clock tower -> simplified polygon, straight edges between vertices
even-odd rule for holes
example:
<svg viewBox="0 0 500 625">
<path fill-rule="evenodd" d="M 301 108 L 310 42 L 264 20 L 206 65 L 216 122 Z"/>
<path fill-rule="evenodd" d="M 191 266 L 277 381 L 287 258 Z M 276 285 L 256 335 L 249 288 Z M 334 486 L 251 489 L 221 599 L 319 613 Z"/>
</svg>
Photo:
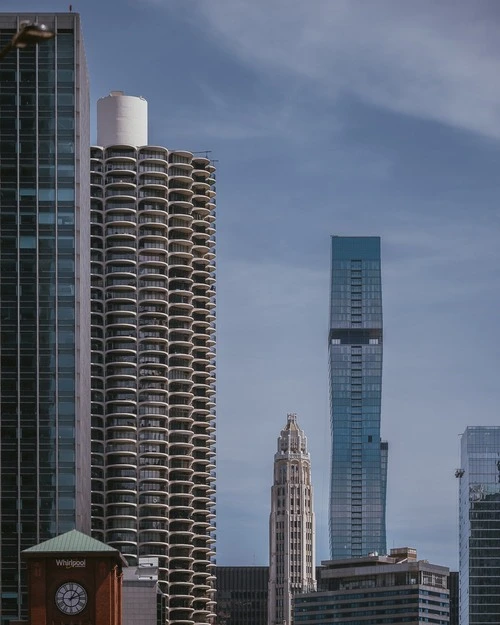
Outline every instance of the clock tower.
<svg viewBox="0 0 500 625">
<path fill-rule="evenodd" d="M 27 564 L 28 596 L 28 625 L 122 625 L 121 605 L 122 601 L 122 566 L 126 565 L 119 551 L 80 532 L 73 530 L 23 551 L 22 556 Z"/>
</svg>

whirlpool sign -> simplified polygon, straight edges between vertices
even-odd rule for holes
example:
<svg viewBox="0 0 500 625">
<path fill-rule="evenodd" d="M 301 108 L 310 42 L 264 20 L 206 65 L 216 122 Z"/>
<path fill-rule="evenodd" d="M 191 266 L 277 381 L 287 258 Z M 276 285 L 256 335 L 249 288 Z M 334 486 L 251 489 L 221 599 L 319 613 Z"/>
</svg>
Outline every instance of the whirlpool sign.
<svg viewBox="0 0 500 625">
<path fill-rule="evenodd" d="M 64 569 L 85 568 L 86 566 L 86 559 L 66 558 L 64 559 L 56 559 L 55 561 L 57 567 L 66 568 Z"/>
</svg>

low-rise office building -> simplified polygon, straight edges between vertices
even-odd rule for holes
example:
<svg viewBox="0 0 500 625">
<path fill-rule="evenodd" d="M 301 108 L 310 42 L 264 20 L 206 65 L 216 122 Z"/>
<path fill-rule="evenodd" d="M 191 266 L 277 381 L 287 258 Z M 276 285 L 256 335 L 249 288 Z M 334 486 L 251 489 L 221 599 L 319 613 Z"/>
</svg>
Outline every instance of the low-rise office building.
<svg viewBox="0 0 500 625">
<path fill-rule="evenodd" d="M 296 595 L 294 599 L 294 625 L 385 625 L 420 624 L 449 625 L 449 600 L 448 579 L 449 571 L 447 567 L 431 564 L 425 560 L 418 560 L 415 548 L 392 549 L 389 556 L 371 555 L 361 558 L 323 562 L 318 583 L 319 592 Z"/>
</svg>

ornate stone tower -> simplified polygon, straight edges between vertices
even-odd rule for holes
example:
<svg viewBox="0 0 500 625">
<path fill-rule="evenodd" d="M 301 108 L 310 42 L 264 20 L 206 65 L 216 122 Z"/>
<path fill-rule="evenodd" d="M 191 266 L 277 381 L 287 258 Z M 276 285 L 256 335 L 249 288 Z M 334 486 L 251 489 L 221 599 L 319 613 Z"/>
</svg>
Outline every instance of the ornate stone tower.
<svg viewBox="0 0 500 625">
<path fill-rule="evenodd" d="M 289 625 L 292 621 L 292 595 L 301 592 L 308 592 L 316 590 L 315 568 L 315 531 L 310 457 L 307 448 L 306 434 L 298 427 L 296 414 L 287 414 L 287 423 L 278 440 L 278 448 L 274 461 L 274 481 L 271 492 L 270 537 L 270 559 L 268 605 L 268 625 Z"/>
</svg>

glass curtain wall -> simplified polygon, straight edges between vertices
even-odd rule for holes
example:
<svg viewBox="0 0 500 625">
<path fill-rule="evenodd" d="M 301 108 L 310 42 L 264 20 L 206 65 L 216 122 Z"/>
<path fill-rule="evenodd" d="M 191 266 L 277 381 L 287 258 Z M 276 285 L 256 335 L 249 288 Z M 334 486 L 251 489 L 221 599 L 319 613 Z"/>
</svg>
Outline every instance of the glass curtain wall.
<svg viewBox="0 0 500 625">
<path fill-rule="evenodd" d="M 363 556 L 371 552 L 386 553 L 385 507 L 388 446 L 380 437 L 383 338 L 380 245 L 380 237 L 332 237 L 331 293 L 329 347 L 332 449 L 331 464 L 330 512 L 329 519 L 331 559 L 340 559 Z"/>
<path fill-rule="evenodd" d="M 460 625 L 476 625 L 500 622 L 500 427 L 468 427 L 462 437 L 461 446 L 461 467 L 456 474 L 460 479 L 459 525 L 460 555 Z"/>
<path fill-rule="evenodd" d="M 30 16 L 0 15 L 0 47 L 7 45 L 23 19 L 42 22 L 57 31 L 57 39 L 18 51 L 12 50 L 0 63 L 0 351 L 0 432 L 1 454 L 0 498 L 1 624 L 25 614 L 25 582 L 21 573 L 20 551 L 74 528 L 90 531 L 90 476 L 86 474 L 91 451 L 84 444 L 91 434 L 80 433 L 80 414 L 90 414 L 80 402 L 89 395 L 89 337 L 90 319 L 80 322 L 81 292 L 89 288 L 82 267 L 88 260 L 80 252 L 90 248 L 79 227 L 79 210 L 89 193 L 87 158 L 81 170 L 80 154 L 88 149 L 88 94 L 85 62 L 81 48 L 78 16 Z M 86 452 L 88 457 L 83 464 L 77 456 Z M 84 427 L 89 429 L 88 416 Z"/>
</svg>

